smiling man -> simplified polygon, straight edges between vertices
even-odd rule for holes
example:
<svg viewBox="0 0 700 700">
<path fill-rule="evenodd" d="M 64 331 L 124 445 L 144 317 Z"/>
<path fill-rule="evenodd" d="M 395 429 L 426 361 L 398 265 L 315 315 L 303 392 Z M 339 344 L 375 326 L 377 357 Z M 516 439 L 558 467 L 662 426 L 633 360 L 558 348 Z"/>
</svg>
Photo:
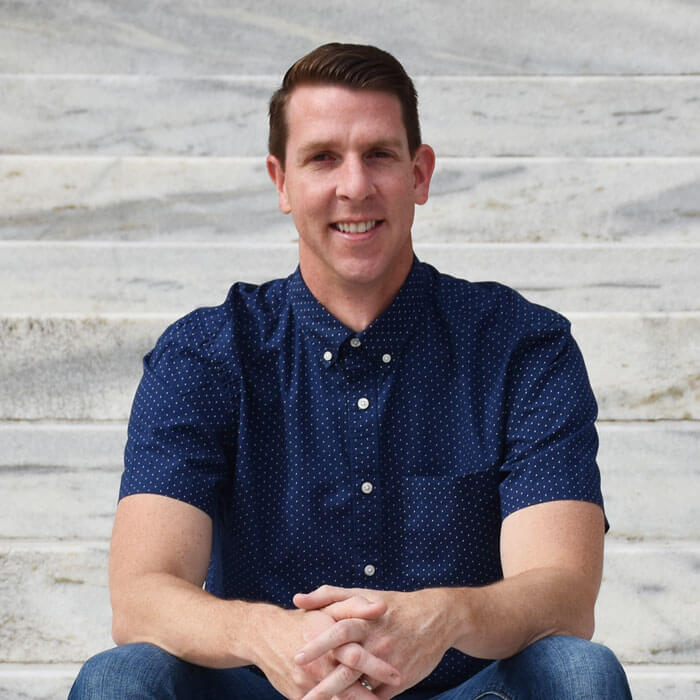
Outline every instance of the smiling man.
<svg viewBox="0 0 700 700">
<path fill-rule="evenodd" d="M 415 205 L 427 201 L 436 155 L 421 141 L 414 85 L 394 57 L 371 46 L 328 44 L 293 64 L 271 102 L 268 171 L 278 191 L 280 210 L 293 216 L 299 235 L 299 267 L 290 277 L 261 285 L 235 284 L 222 306 L 195 311 L 169 328 L 144 360 L 144 375 L 134 402 L 110 559 L 110 581 L 117 648 L 90 659 L 75 684 L 70 698 L 302 698 L 306 700 L 532 698 L 630 698 L 624 673 L 611 651 L 589 641 L 601 573 L 605 521 L 596 462 L 595 404 L 581 357 L 564 318 L 495 283 L 472 283 L 445 276 L 414 258 L 411 236 Z"/>
</svg>

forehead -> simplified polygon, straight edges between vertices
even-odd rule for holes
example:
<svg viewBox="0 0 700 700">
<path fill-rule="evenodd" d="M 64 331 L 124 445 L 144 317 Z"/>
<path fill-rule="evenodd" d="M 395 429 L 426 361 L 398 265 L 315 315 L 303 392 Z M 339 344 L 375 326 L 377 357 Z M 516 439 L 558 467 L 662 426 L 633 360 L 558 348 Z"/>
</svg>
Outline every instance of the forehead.
<svg viewBox="0 0 700 700">
<path fill-rule="evenodd" d="M 312 138 L 350 138 L 361 135 L 373 138 L 388 138 L 408 143 L 402 115 L 401 104 L 397 96 L 390 93 L 365 89 L 353 89 L 339 85 L 320 85 L 300 85 L 293 90 L 287 104 L 286 115 L 288 138 L 288 145 L 292 142 L 297 143 Z"/>
</svg>

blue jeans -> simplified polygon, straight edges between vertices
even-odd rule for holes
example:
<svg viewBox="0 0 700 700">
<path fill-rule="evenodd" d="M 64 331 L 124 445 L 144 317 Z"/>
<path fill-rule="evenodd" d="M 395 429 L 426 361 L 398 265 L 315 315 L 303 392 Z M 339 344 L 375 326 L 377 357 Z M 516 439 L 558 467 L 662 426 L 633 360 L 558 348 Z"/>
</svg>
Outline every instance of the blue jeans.
<svg viewBox="0 0 700 700">
<path fill-rule="evenodd" d="M 548 637 L 534 644 L 511 658 L 495 662 L 457 687 L 442 692 L 409 690 L 399 696 L 403 700 L 492 700 L 496 698 L 508 700 L 632 700 L 624 671 L 613 653 L 606 647 L 572 637 Z M 184 662 L 154 646 L 146 644 L 133 644 L 116 648 L 93 657 L 83 667 L 69 695 L 69 700 L 123 700 L 128 699 L 171 700 L 176 699 L 209 700 L 219 698 L 230 700 L 279 700 L 283 698 L 263 676 L 247 668 L 220 670 L 207 669 Z"/>
</svg>

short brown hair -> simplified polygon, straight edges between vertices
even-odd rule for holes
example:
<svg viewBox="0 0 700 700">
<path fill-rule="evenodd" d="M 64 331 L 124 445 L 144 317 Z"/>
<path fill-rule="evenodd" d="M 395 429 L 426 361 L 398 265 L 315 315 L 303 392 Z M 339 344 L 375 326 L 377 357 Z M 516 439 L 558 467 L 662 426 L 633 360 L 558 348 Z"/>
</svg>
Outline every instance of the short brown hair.
<svg viewBox="0 0 700 700">
<path fill-rule="evenodd" d="M 294 88 L 303 84 L 337 84 L 360 90 L 374 90 L 395 95 L 400 101 L 404 125 L 406 129 L 409 150 L 412 157 L 421 144 L 421 138 L 417 104 L 417 94 L 412 81 L 398 60 L 387 52 L 373 46 L 352 44 L 328 43 L 317 48 L 294 63 L 285 74 L 282 85 L 272 96 L 269 107 L 269 134 L 268 145 L 269 153 L 278 158 L 284 168 L 287 137 L 286 105 Z"/>
</svg>

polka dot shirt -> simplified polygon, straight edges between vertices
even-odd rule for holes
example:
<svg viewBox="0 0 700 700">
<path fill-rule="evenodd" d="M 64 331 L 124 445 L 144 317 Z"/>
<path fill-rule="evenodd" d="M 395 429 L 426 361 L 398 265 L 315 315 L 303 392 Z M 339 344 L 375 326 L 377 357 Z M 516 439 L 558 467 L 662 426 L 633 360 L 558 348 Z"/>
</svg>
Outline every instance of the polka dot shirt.
<svg viewBox="0 0 700 700">
<path fill-rule="evenodd" d="M 214 544 L 206 588 L 221 597 L 269 601 L 290 608 L 293 594 L 325 583 L 403 591 L 433 586 L 480 586 L 503 578 L 498 550 L 501 520 L 518 509 L 550 500 L 575 499 L 602 504 L 596 456 L 595 403 L 581 356 L 566 319 L 495 283 L 472 283 L 444 275 L 417 260 L 392 305 L 362 333 L 353 333 L 320 305 L 307 288 L 300 273 L 261 285 L 235 284 L 222 306 L 197 310 L 170 326 L 144 360 L 144 372 L 132 409 L 120 496 L 152 492 L 182 500 L 205 511 L 214 521 Z M 452 687 L 487 664 L 451 649 L 421 687 Z"/>
</svg>

